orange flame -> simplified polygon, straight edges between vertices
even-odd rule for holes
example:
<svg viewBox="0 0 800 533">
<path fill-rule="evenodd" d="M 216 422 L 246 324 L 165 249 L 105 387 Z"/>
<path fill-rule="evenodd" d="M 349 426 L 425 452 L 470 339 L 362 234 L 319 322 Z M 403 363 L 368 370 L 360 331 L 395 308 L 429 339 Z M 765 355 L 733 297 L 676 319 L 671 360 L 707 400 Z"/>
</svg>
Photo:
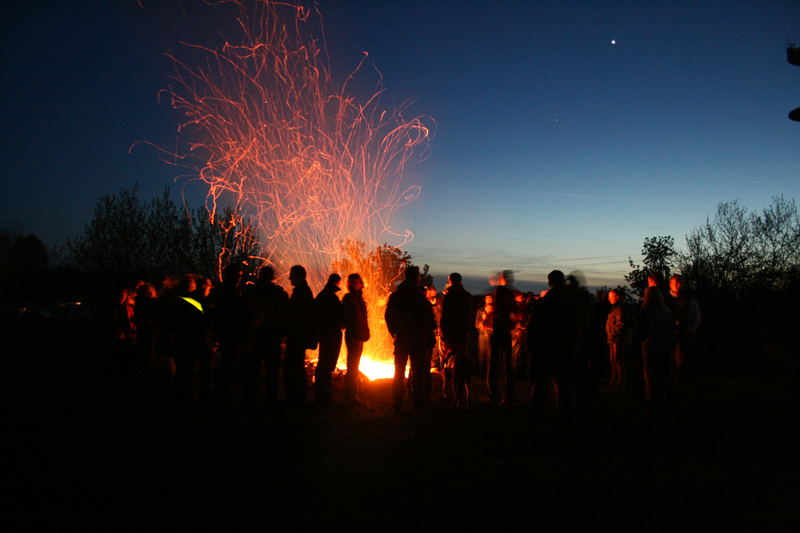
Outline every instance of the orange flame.
<svg viewBox="0 0 800 533">
<path fill-rule="evenodd" d="M 359 367 L 359 371 L 371 381 L 382 379 L 392 379 L 394 375 L 394 366 L 393 362 L 387 362 L 385 358 L 379 359 L 366 354 L 361 357 Z M 346 357 L 340 356 L 337 366 L 337 370 L 347 370 Z M 410 368 L 408 364 L 405 370 L 405 375 L 408 376 Z M 316 364 L 318 360 L 312 359 L 311 362 Z"/>
</svg>

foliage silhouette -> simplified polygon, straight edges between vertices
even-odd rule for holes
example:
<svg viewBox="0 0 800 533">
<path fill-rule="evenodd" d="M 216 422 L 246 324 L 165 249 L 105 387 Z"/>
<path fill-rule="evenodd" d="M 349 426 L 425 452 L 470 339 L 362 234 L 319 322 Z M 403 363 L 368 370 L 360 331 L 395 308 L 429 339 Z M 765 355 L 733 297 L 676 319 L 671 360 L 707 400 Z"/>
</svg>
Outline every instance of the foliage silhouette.
<svg viewBox="0 0 800 533">
<path fill-rule="evenodd" d="M 225 210 L 224 215 L 212 221 L 206 208 L 190 209 L 185 203 L 180 207 L 170 198 L 168 188 L 159 196 L 149 201 L 140 200 L 138 185 L 98 199 L 92 218 L 81 235 L 67 243 L 67 250 L 72 263 L 101 283 L 130 284 L 139 279 L 158 281 L 166 274 L 198 273 L 208 277 L 217 277 L 227 263 L 240 257 L 253 255 L 258 245 L 252 225 L 232 209 Z"/>
<path fill-rule="evenodd" d="M 632 269 L 630 273 L 625 276 L 625 280 L 636 292 L 641 298 L 647 285 L 647 279 L 649 275 L 656 274 L 661 280 L 666 280 L 671 274 L 676 254 L 673 236 L 655 236 L 645 238 L 642 249 L 643 265 L 636 265 L 630 257 L 629 264 Z"/>
</svg>

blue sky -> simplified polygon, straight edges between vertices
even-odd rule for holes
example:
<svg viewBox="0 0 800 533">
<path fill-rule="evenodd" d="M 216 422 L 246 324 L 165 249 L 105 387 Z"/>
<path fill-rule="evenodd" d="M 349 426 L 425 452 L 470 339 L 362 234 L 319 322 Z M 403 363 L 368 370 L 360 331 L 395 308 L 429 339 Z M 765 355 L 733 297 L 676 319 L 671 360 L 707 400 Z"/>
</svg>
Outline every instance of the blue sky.
<svg viewBox="0 0 800 533">
<path fill-rule="evenodd" d="M 382 73 L 390 99 L 414 101 L 409 113 L 431 115 L 437 124 L 428 159 L 409 168 L 406 181 L 423 185 L 422 197 L 398 213 L 398 221 L 416 234 L 409 253 L 440 275 L 457 269 L 468 276 L 483 276 L 510 267 L 520 279 L 541 280 L 550 269 L 582 270 L 591 284 L 618 283 L 648 235 L 672 235 L 680 246 L 685 235 L 713 213 L 718 202 L 737 199 L 754 210 L 767 205 L 773 196 L 800 197 L 800 124 L 789 121 L 786 113 L 800 105 L 800 70 L 785 61 L 787 39 L 800 43 L 800 5 L 797 1 L 722 2 L 372 2 L 320 0 L 334 70 L 347 73 L 365 49 Z M 177 176 L 175 168 L 162 164 L 152 150 L 128 148 L 142 138 L 168 147 L 175 142 L 174 119 L 165 101 L 156 100 L 171 68 L 162 52 L 179 50 L 178 40 L 208 42 L 230 23 L 222 10 L 212 12 L 191 1 L 130 2 L 44 2 L 12 8 L 2 22 L 2 156 L 5 166 L 0 212 L 1 229 L 37 233 L 51 246 L 80 231 L 98 197 L 138 182 L 145 198 L 154 195 Z M 202 191 L 190 185 L 184 190 L 191 200 L 202 198 Z"/>
</svg>

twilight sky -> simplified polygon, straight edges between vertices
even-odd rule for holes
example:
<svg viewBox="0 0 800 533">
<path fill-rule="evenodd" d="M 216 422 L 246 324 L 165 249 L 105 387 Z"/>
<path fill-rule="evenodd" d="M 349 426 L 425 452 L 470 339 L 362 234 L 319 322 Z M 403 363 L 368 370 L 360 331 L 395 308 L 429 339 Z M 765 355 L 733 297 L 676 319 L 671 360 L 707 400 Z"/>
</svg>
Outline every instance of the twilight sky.
<svg viewBox="0 0 800 533">
<path fill-rule="evenodd" d="M 554 268 L 583 271 L 589 284 L 617 284 L 628 269 L 628 255 L 637 260 L 645 236 L 672 235 L 680 246 L 688 232 L 713 214 L 718 202 L 737 199 L 753 210 L 766 206 L 775 194 L 800 199 L 800 124 L 788 120 L 787 112 L 800 105 L 800 69 L 786 63 L 786 40 L 800 43 L 800 4 L 796 1 L 530 2 L 320 0 L 334 72 L 347 74 L 365 49 L 382 73 L 390 99 L 415 101 L 409 113 L 433 116 L 437 127 L 428 159 L 409 168 L 406 181 L 423 185 L 422 197 L 398 213 L 398 221 L 416 234 L 408 249 L 418 264 L 428 263 L 438 275 L 457 270 L 468 276 L 483 276 L 510 267 L 520 280 L 541 280 Z M 144 139 L 166 147 L 175 144 L 175 118 L 158 90 L 166 86 L 171 67 L 163 52 L 180 52 L 179 40 L 211 44 L 230 28 L 229 10 L 206 8 L 194 0 L 82 1 L 25 2 L 7 9 L 2 21 L 2 141 L 0 151 L 5 167 L 0 198 L 0 230 L 37 233 L 51 247 L 82 230 L 98 197 L 139 182 L 143 199 L 153 196 L 180 174 L 160 161 L 154 150 L 141 146 L 128 153 L 132 143 Z M 173 189 L 199 205 L 204 191 L 180 178 Z"/>
</svg>

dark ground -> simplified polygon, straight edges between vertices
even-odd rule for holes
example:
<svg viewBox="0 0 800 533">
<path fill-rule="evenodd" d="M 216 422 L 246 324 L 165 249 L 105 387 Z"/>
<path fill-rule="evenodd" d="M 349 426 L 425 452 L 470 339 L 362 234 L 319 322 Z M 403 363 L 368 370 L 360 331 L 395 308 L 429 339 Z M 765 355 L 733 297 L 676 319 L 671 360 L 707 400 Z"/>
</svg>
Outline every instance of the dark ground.
<svg viewBox="0 0 800 533">
<path fill-rule="evenodd" d="M 710 342 L 695 370 L 692 393 L 660 420 L 646 417 L 637 396 L 598 390 L 590 417 L 563 428 L 552 418 L 534 427 L 526 422 L 525 407 L 491 408 L 476 383 L 471 411 L 450 411 L 436 401 L 428 413 L 394 415 L 390 410 L 390 383 L 377 382 L 363 386 L 364 408 L 282 409 L 268 415 L 229 417 L 219 410 L 178 414 L 159 402 L 119 402 L 107 353 L 88 340 L 91 332 L 72 325 L 42 326 L 17 326 L 5 338 L 4 356 L 13 363 L 6 379 L 11 404 L 7 486 L 12 527 L 59 529 L 88 526 L 116 529 L 230 528 L 241 526 L 257 529 L 319 527 L 440 527 L 444 524 L 559 529 L 575 526 L 671 529 L 800 530 L 800 454 L 795 429 L 798 423 L 798 356 L 776 348 L 721 347 L 723 341 Z"/>
</svg>

